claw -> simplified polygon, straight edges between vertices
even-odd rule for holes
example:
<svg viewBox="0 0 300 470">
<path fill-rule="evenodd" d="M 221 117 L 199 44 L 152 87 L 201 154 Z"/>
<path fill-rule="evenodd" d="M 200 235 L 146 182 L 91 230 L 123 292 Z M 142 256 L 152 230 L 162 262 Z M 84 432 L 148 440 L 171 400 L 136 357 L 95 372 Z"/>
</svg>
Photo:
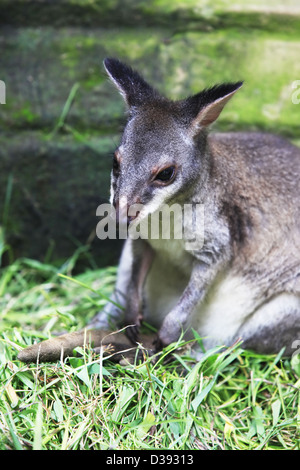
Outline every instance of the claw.
<svg viewBox="0 0 300 470">
<path fill-rule="evenodd" d="M 140 342 L 139 333 L 139 325 L 135 324 L 137 325 L 128 325 L 126 328 L 126 335 L 130 341 L 134 344 Z"/>
<path fill-rule="evenodd" d="M 154 344 L 154 348 L 155 352 L 159 352 L 166 346 L 159 337 L 158 335 L 157 335 L 153 343 Z"/>
</svg>

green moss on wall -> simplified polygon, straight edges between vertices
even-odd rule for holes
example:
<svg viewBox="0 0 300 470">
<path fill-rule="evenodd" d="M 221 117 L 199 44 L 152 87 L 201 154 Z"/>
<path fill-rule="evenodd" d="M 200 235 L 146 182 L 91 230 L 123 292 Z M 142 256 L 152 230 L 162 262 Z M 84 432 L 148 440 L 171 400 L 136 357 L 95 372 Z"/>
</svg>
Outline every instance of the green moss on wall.
<svg viewBox="0 0 300 470">
<path fill-rule="evenodd" d="M 285 135 L 300 144 L 299 124 L 300 104 L 293 103 L 294 83 L 300 79 L 300 8 L 298 0 L 264 0 L 233 0 L 51 0 L 0 0 L 0 79 L 6 83 L 6 104 L 0 106 L 0 213 L 2 213 L 8 177 L 13 174 L 14 182 L 10 211 L 9 233 L 16 255 L 42 257 L 51 243 L 55 248 L 52 255 L 62 257 L 72 254 L 75 239 L 84 244 L 95 227 L 95 206 L 98 200 L 107 200 L 109 191 L 110 155 L 118 141 L 125 119 L 125 106 L 120 96 L 105 76 L 102 61 L 107 56 L 116 56 L 135 67 L 164 94 L 175 99 L 184 97 L 219 82 L 244 80 L 244 86 L 225 109 L 214 126 L 215 130 L 265 130 Z"/>
</svg>

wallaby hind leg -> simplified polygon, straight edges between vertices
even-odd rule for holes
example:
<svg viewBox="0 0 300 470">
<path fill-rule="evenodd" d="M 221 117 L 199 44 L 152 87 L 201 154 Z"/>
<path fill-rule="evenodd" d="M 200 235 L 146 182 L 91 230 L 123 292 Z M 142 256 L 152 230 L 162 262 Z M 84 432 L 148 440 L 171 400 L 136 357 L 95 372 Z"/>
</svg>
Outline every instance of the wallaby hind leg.
<svg viewBox="0 0 300 470">
<path fill-rule="evenodd" d="M 74 356 L 74 349 L 79 346 L 82 347 L 85 345 L 92 344 L 97 347 L 103 344 L 110 344 L 105 342 L 105 338 L 109 336 L 110 332 L 102 330 L 90 330 L 92 331 L 84 330 L 80 331 L 69 333 L 54 337 L 44 341 L 31 345 L 19 352 L 18 357 L 19 360 L 26 363 L 35 362 L 51 362 L 70 356 Z"/>
<path fill-rule="evenodd" d="M 283 348 L 285 348 L 284 356 L 290 356 L 294 353 L 300 338 L 300 297 L 293 294 L 280 294 L 267 303 L 254 313 L 244 324 L 241 328 L 238 334 L 243 340 L 242 348 L 253 350 L 263 354 L 273 354 L 277 353 Z"/>
<path fill-rule="evenodd" d="M 136 292 L 134 292 L 137 305 L 140 301 L 141 293 L 141 289 L 151 258 L 145 255 L 141 264 L 138 278 L 133 276 L 132 249 L 132 242 L 129 238 L 124 246 L 119 266 L 116 287 L 111 299 L 102 311 L 95 316 L 87 326 L 88 329 L 59 336 L 50 339 L 28 347 L 19 353 L 18 359 L 24 362 L 35 362 L 38 360 L 41 362 L 54 361 L 58 360 L 62 357 L 73 356 L 73 350 L 78 346 L 82 347 L 86 344 L 91 344 L 96 351 L 100 346 L 106 355 L 111 354 L 114 360 L 118 362 L 124 358 L 128 361 L 133 362 L 137 354 L 141 354 L 142 348 L 139 352 L 139 347 L 136 340 L 143 345 L 143 348 L 147 350 L 149 354 L 153 354 L 153 348 L 154 334 L 149 334 L 139 335 L 139 338 L 133 338 L 132 334 L 128 334 L 128 330 L 132 330 L 134 328 L 126 328 L 119 332 L 117 330 L 125 325 L 124 315 L 127 319 L 128 326 L 128 316 L 126 310 L 132 314 L 132 323 L 136 323 L 139 319 L 136 319 L 134 313 L 138 313 L 137 309 L 130 310 L 131 302 L 128 301 L 128 296 L 132 301 L 132 279 L 136 280 Z"/>
<path fill-rule="evenodd" d="M 152 343 L 154 338 L 154 334 L 142 335 L 141 340 L 142 346 L 136 345 L 134 347 L 125 334 L 124 330 L 116 331 L 92 330 L 83 330 L 77 332 L 69 333 L 46 340 L 23 349 L 18 355 L 18 360 L 26 363 L 45 362 L 52 362 L 74 356 L 74 349 L 77 347 L 91 346 L 98 354 L 102 349 L 102 354 L 109 357 L 116 362 L 129 362 L 134 363 L 135 359 L 142 357 L 144 350 L 145 354 L 153 355 Z"/>
</svg>

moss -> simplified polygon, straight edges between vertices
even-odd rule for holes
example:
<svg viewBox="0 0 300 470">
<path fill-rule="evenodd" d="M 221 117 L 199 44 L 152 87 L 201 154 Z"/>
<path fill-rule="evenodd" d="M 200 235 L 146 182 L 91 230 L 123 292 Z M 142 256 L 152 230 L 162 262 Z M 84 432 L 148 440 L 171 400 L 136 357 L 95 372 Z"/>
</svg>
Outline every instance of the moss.
<svg viewBox="0 0 300 470">
<path fill-rule="evenodd" d="M 17 109 L 12 112 L 12 119 L 14 122 L 19 121 L 23 121 L 25 126 L 26 125 L 31 125 L 39 119 L 39 115 L 38 114 L 33 112 L 31 107 L 31 103 L 27 102 L 25 102 L 21 108 Z"/>
<path fill-rule="evenodd" d="M 182 28 L 186 30 L 196 27 L 206 31 L 212 28 L 230 28 L 238 26 L 242 28 L 262 29 L 275 32 L 282 29 L 298 34 L 300 24 L 299 19 L 299 8 L 294 1 L 288 1 L 282 6 L 278 0 L 266 0 L 262 6 L 259 1 L 247 3 L 242 0 L 229 1 L 225 0 L 217 0 L 213 2 L 209 0 L 191 0 L 187 2 L 183 0 L 176 0 L 171 2 L 167 0 L 71 0 L 67 1 L 52 0 L 50 7 L 47 1 L 21 0 L 15 0 L 12 4 L 11 0 L 2 0 L 0 4 L 0 22 L 5 25 L 30 26 L 52 25 L 56 27 L 70 26 L 109 27 L 123 26 L 134 27 L 138 25 L 166 27 L 171 30 Z M 23 14 L 26 8 L 26 15 Z"/>
<path fill-rule="evenodd" d="M 246 31 L 241 35 L 235 30 L 203 32 L 187 32 L 170 35 L 164 30 L 125 29 L 111 30 L 86 30 L 82 28 L 63 28 L 58 31 L 52 28 L 44 28 L 40 31 L 25 28 L 6 35 L 5 41 L 8 46 L 0 60 L 6 75 L 2 77 L 7 83 L 7 104 L 0 108 L 1 129 L 19 128 L 45 129 L 49 132 L 54 128 L 74 83 L 78 81 L 79 87 L 66 119 L 66 123 L 83 132 L 97 130 L 100 134 L 117 131 L 124 120 L 124 104 L 106 78 L 101 62 L 106 55 L 113 55 L 125 60 L 141 71 L 149 81 L 170 97 L 180 98 L 218 82 L 245 79 L 245 84 L 239 94 L 222 113 L 219 125 L 224 126 L 228 122 L 240 127 L 253 126 L 291 134 L 296 133 L 299 122 L 299 108 L 292 103 L 292 82 L 300 78 L 300 42 L 282 35 L 278 38 L 265 32 L 257 33 Z"/>
<path fill-rule="evenodd" d="M 101 196 L 107 198 L 109 186 L 110 154 L 118 142 L 118 137 L 126 117 L 124 103 L 104 73 L 102 61 L 105 56 L 117 56 L 142 72 L 146 79 L 171 98 L 178 99 L 219 82 L 245 80 L 244 86 L 225 109 L 214 126 L 214 130 L 264 130 L 286 135 L 299 143 L 299 117 L 300 105 L 292 104 L 292 82 L 300 79 L 300 9 L 296 1 L 267 0 L 246 2 L 242 0 L 172 0 L 52 0 L 17 0 L 13 2 L 2 0 L 0 4 L 0 24 L 5 25 L 0 33 L 0 77 L 7 85 L 7 103 L 0 107 L 0 127 L 0 149 L 3 172 L 1 203 L 8 173 L 12 171 L 19 183 L 14 186 L 13 217 L 16 222 L 11 226 L 17 249 L 31 255 L 42 239 L 41 251 L 46 250 L 49 239 L 63 234 L 55 250 L 61 257 L 74 249 L 74 243 L 66 240 L 65 233 L 75 233 L 77 238 L 84 241 L 88 236 L 86 227 L 91 226 L 84 211 Z M 73 87 L 78 82 L 78 88 L 58 131 L 54 133 Z M 35 200 L 40 200 L 46 215 L 41 218 Z M 83 210 L 75 215 L 74 207 L 79 199 Z M 25 224 L 31 229 L 24 233 Z M 31 182 L 32 174 L 38 176 Z"/>
<path fill-rule="evenodd" d="M 46 254 L 49 247 L 53 245 L 53 257 L 58 258 L 71 256 L 78 244 L 85 244 L 90 239 L 92 253 L 105 264 L 117 262 L 119 245 L 109 241 L 100 244 L 93 235 L 97 224 L 96 209 L 100 204 L 109 200 L 109 176 L 111 168 L 111 156 L 115 147 L 118 137 L 114 135 L 103 137 L 87 135 L 76 136 L 56 134 L 50 138 L 39 132 L 26 133 L 0 135 L 0 212 L 2 214 L 8 175 L 13 178 L 12 194 L 7 212 L 6 229 L 7 243 L 11 245 L 16 257 L 24 255 L 41 259 Z"/>
</svg>

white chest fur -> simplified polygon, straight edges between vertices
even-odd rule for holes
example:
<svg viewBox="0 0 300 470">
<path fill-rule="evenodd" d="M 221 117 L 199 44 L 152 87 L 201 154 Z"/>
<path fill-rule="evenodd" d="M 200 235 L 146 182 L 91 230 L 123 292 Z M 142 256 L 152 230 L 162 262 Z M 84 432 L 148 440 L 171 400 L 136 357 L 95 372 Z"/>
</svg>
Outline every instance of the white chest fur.
<svg viewBox="0 0 300 470">
<path fill-rule="evenodd" d="M 189 323 L 185 328 L 192 327 L 203 337 L 207 337 L 206 344 L 225 343 L 234 338 L 246 319 L 257 309 L 261 301 L 255 287 L 247 283 L 244 278 L 227 271 L 224 273 L 220 273 L 204 298 L 195 309 Z M 145 320 L 159 327 L 163 319 L 177 303 L 184 290 L 188 284 L 194 260 L 191 254 L 184 249 L 184 242 L 180 240 L 151 240 L 150 242 L 156 254 L 153 264 L 147 278 L 144 289 Z"/>
<path fill-rule="evenodd" d="M 244 278 L 228 272 L 219 276 L 214 283 L 204 300 L 195 310 L 190 326 L 196 330 L 201 336 L 206 338 L 205 342 L 207 346 L 218 344 L 230 344 L 231 341 L 236 339 L 239 330 L 247 318 L 252 315 L 259 306 L 261 300 L 255 287 L 247 283 Z"/>
<path fill-rule="evenodd" d="M 171 264 L 172 268 L 176 268 L 180 271 L 189 276 L 191 272 L 192 268 L 193 257 L 185 250 L 185 243 L 183 239 L 170 239 L 172 240 L 159 239 L 155 240 L 151 239 L 149 242 L 154 250 L 159 261 L 159 262 Z"/>
<path fill-rule="evenodd" d="M 155 256 L 144 286 L 144 314 L 145 320 L 158 327 L 161 325 L 163 319 L 176 304 L 188 283 L 192 269 L 193 258 L 184 248 L 184 240 L 168 240 L 160 239 L 158 240 L 148 240 L 155 252 Z"/>
</svg>

